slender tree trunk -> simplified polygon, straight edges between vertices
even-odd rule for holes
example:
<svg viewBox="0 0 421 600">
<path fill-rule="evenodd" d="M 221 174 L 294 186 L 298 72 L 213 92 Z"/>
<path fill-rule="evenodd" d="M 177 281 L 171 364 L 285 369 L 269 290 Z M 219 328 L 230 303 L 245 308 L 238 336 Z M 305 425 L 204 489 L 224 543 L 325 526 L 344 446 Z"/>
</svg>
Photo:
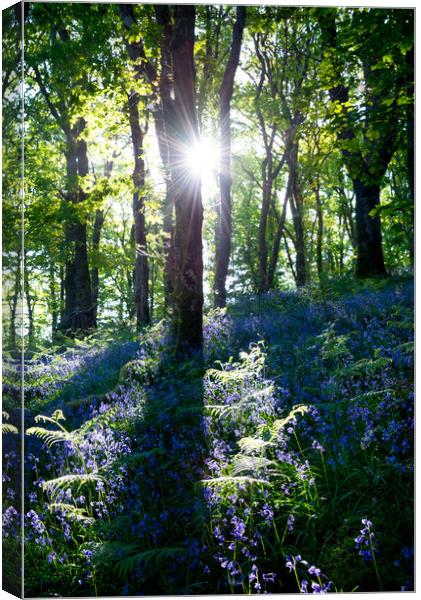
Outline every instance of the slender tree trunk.
<svg viewBox="0 0 421 600">
<path fill-rule="evenodd" d="M 412 203 L 412 228 L 414 232 L 415 218 L 414 212 L 415 202 L 415 188 L 414 177 L 415 173 L 414 164 L 415 149 L 414 136 L 415 132 L 414 115 L 414 46 L 406 53 L 407 77 L 407 95 L 412 100 L 408 105 L 406 109 L 406 115 L 407 137 L 408 141 L 407 146 L 407 160 L 408 182 Z M 410 237 L 409 250 L 411 264 L 414 265 L 414 233 Z"/>
<path fill-rule="evenodd" d="M 267 291 L 267 266 L 268 250 L 266 236 L 267 223 L 269 212 L 271 196 L 272 192 L 271 185 L 267 176 L 268 160 L 265 159 L 262 166 L 263 178 L 263 186 L 262 205 L 260 214 L 258 234 L 259 273 L 259 293 L 263 293 Z"/>
<path fill-rule="evenodd" d="M 34 299 L 31 293 L 29 279 L 29 274 L 26 267 L 26 256 L 24 256 L 24 276 L 23 278 L 24 292 L 27 310 L 27 322 L 28 326 L 27 335 L 27 348 L 32 350 L 34 339 L 34 306 L 35 304 Z"/>
<path fill-rule="evenodd" d="M 132 92 L 129 99 L 129 116 L 134 155 L 134 162 L 133 181 L 134 185 L 133 202 L 133 207 L 135 243 L 135 250 L 136 254 L 135 263 L 134 292 L 134 300 L 136 308 L 136 319 L 137 327 L 139 328 L 150 323 L 149 300 L 149 271 L 145 219 L 145 164 L 143 156 L 144 152 L 143 143 L 143 132 L 140 126 L 140 121 L 138 108 L 139 98 L 135 92 Z"/>
<path fill-rule="evenodd" d="M 237 18 L 234 26 L 230 54 L 225 70 L 219 96 L 220 157 L 220 203 L 218 207 L 217 222 L 215 235 L 216 249 L 214 296 L 214 307 L 226 307 L 226 279 L 228 271 L 231 247 L 232 222 L 231 211 L 231 188 L 232 184 L 231 173 L 231 136 L 230 109 L 234 80 L 239 61 L 243 32 L 245 24 L 246 8 L 240 5 L 237 9 Z"/>
<path fill-rule="evenodd" d="M 323 256 L 322 252 L 323 238 L 323 230 L 324 226 L 323 219 L 323 213 L 321 200 L 320 195 L 320 186 L 317 182 L 316 193 L 316 201 L 317 223 L 317 236 L 316 249 L 317 269 L 319 281 L 323 278 Z"/>
<path fill-rule="evenodd" d="M 54 267 L 51 259 L 49 267 L 49 279 L 50 295 L 51 317 L 52 336 L 52 340 L 54 340 L 57 331 L 58 321 L 58 308 L 56 291 L 55 278 Z"/>
<path fill-rule="evenodd" d="M 194 57 L 193 56 L 194 40 L 195 7 L 186 5 L 175 5 L 173 9 L 175 19 L 172 52 L 174 84 L 174 104 L 177 126 L 171 166 L 172 178 L 175 194 L 175 213 L 176 217 L 174 241 L 175 259 L 174 303 L 173 321 L 178 352 L 188 347 L 201 351 L 203 343 L 203 278 L 202 233 L 203 211 L 200 186 L 200 181 L 192 176 L 185 164 L 184 157 L 185 150 L 197 141 L 198 133 L 196 110 Z"/>
<path fill-rule="evenodd" d="M 93 227 L 92 240 L 92 263 L 93 265 L 91 271 L 92 293 L 92 302 L 94 321 L 96 327 L 97 325 L 98 304 L 99 286 L 99 266 L 98 268 L 100 237 L 104 221 L 104 213 L 102 209 L 96 209 Z"/>
<path fill-rule="evenodd" d="M 283 232 L 283 236 L 285 248 L 287 256 L 288 263 L 295 282 L 297 282 L 297 277 L 294 265 L 289 247 L 288 241 L 286 236 Z"/>
<path fill-rule="evenodd" d="M 164 258 L 164 295 L 165 309 L 168 310 L 172 306 L 174 287 L 175 260 L 174 255 L 174 209 L 175 203 L 170 161 L 176 135 L 175 131 L 176 127 L 173 96 L 174 92 L 173 83 L 173 61 L 171 48 L 173 37 L 173 30 L 170 12 L 168 5 L 154 5 L 157 23 L 162 27 L 160 63 L 161 69 L 159 80 L 159 109 L 153 112 L 161 159 L 164 169 L 166 189 L 163 210 L 163 236 Z"/>
<path fill-rule="evenodd" d="M 293 220 L 294 231 L 295 235 L 295 243 L 296 259 L 295 263 L 296 283 L 297 287 L 303 287 L 307 282 L 305 251 L 305 242 L 303 220 L 303 202 L 298 174 L 298 143 L 295 142 L 292 146 L 291 151 L 288 156 L 288 161 L 289 171 L 292 182 L 292 191 L 290 203 Z"/>
<path fill-rule="evenodd" d="M 344 241 L 345 229 L 343 226 L 344 215 L 340 213 L 339 216 L 339 271 L 341 275 L 343 274 L 344 266 Z"/>
<path fill-rule="evenodd" d="M 59 274 L 60 284 L 60 322 L 62 323 L 64 319 L 65 303 L 65 270 L 63 265 L 61 263 L 60 268 Z"/>
<path fill-rule="evenodd" d="M 16 347 L 16 317 L 18 302 L 20 297 L 22 284 L 21 279 L 21 272 L 20 247 L 17 253 L 17 264 L 15 272 L 15 279 L 11 301 L 10 306 L 10 312 L 9 335 L 9 343 L 13 351 Z"/>
<path fill-rule="evenodd" d="M 277 228 L 273 245 L 272 252 L 267 274 L 267 286 L 268 290 L 274 287 L 275 276 L 279 253 L 280 243 L 284 229 L 287 207 L 291 194 L 292 184 L 291 177 L 288 177 L 288 182 L 281 214 L 278 220 Z"/>
<path fill-rule="evenodd" d="M 93 225 L 92 242 L 92 260 L 91 277 L 92 299 L 92 306 L 95 328 L 97 325 L 98 308 L 99 286 L 99 249 L 102 230 L 105 219 L 105 215 L 102 208 L 98 208 L 96 211 Z M 105 164 L 104 173 L 104 178 L 109 179 L 113 168 L 113 160 L 107 160 Z"/>
</svg>

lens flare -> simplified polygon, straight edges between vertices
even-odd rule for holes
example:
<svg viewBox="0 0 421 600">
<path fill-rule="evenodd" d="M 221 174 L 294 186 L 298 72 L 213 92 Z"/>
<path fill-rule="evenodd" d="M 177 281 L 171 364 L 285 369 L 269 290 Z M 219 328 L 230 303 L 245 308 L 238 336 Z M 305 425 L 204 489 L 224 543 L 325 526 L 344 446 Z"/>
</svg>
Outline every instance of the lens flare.
<svg viewBox="0 0 421 600">
<path fill-rule="evenodd" d="M 218 167 L 219 156 L 217 143 L 213 140 L 204 138 L 189 148 L 186 154 L 186 159 L 190 172 L 196 177 L 200 177 L 203 179 L 207 179 L 213 176 Z"/>
</svg>

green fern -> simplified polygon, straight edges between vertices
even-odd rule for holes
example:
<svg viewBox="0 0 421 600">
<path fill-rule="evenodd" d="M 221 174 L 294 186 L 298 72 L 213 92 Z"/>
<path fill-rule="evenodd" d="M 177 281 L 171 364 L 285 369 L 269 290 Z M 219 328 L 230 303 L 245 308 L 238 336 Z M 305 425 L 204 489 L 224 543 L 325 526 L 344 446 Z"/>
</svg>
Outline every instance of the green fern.
<svg viewBox="0 0 421 600">
<path fill-rule="evenodd" d="M 212 487 L 223 486 L 227 484 L 236 484 L 234 485 L 243 484 L 261 484 L 268 485 L 267 481 L 263 479 L 260 479 L 249 476 L 220 476 L 220 477 L 209 479 L 205 479 L 201 480 L 201 483 L 206 486 Z"/>
<path fill-rule="evenodd" d="M 53 502 L 48 505 L 48 509 L 51 513 L 57 510 L 60 510 L 66 513 L 69 519 L 81 522 L 86 525 L 90 525 L 94 523 L 95 520 L 87 515 L 85 510 L 70 504 L 61 503 Z"/>
<path fill-rule="evenodd" d="M 9 423 L 2 423 L 2 434 L 12 433 L 13 434 L 18 434 L 19 432 L 17 428 L 13 425 Z M 10 417 L 10 416 L 6 411 L 2 411 L 2 417 L 4 421 L 8 421 Z"/>
<path fill-rule="evenodd" d="M 17 427 L 9 423 L 2 423 L 2 434 L 5 434 L 10 433 L 15 434 L 15 435 L 19 433 L 19 431 Z"/>
<path fill-rule="evenodd" d="M 240 439 L 238 443 L 240 448 L 244 454 L 249 455 L 257 451 L 262 451 L 268 447 L 276 445 L 273 442 L 264 440 L 259 438 L 247 437 L 243 437 L 245 438 Z"/>
<path fill-rule="evenodd" d="M 155 548 L 137 553 L 119 560 L 116 565 L 116 569 L 121 577 L 125 580 L 135 570 L 141 562 L 146 572 L 159 571 L 166 561 L 180 555 L 186 555 L 187 552 L 185 548 L 179 547 L 163 547 L 161 548 Z"/>
<path fill-rule="evenodd" d="M 74 436 L 70 433 L 66 431 L 58 430 L 48 430 L 44 428 L 40 427 L 31 427 L 26 430 L 26 435 L 33 435 L 37 437 L 46 444 L 49 448 L 55 444 L 61 442 L 69 441 L 70 442 L 74 442 Z"/>
<path fill-rule="evenodd" d="M 295 415 L 299 414 L 302 415 L 309 411 L 309 407 L 305 405 L 298 405 L 293 407 L 288 416 L 282 419 L 275 420 L 271 427 L 272 435 L 272 439 L 276 439 L 276 438 L 279 433 L 288 423 L 294 419 Z"/>
<path fill-rule="evenodd" d="M 239 476 L 237 475 L 248 473 L 252 475 L 257 475 L 262 468 L 266 468 L 272 466 L 276 466 L 277 463 L 262 456 L 250 456 L 239 454 L 234 457 L 231 467 L 231 472 L 234 477 Z"/>
<path fill-rule="evenodd" d="M 116 541 L 103 544 L 97 547 L 94 552 L 94 562 L 96 566 L 100 565 L 110 567 L 117 572 L 118 575 L 127 580 L 130 575 L 137 567 L 141 563 L 148 572 L 156 571 L 160 570 L 164 563 L 168 560 L 181 554 L 185 555 L 188 551 L 182 547 L 169 547 L 154 548 L 147 550 L 142 550 L 137 542 L 128 544 Z"/>
<path fill-rule="evenodd" d="M 78 484 L 78 490 L 84 485 L 90 483 L 100 481 L 104 481 L 103 477 L 96 473 L 86 473 L 82 474 L 71 474 L 62 476 L 55 479 L 50 480 L 43 483 L 43 490 L 49 492 L 53 497 L 61 490 L 66 487 L 70 487 L 74 485 L 74 484 Z"/>
</svg>

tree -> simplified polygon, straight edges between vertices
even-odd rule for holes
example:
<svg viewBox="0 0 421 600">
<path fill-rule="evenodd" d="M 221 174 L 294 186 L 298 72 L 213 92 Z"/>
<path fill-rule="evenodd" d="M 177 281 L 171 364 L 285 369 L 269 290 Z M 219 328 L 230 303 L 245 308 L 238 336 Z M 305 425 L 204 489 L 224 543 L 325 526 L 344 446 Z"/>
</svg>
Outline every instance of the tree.
<svg viewBox="0 0 421 600">
<path fill-rule="evenodd" d="M 334 116 L 333 121 L 344 161 L 353 183 L 356 201 L 357 256 L 356 271 L 357 277 L 386 276 L 382 245 L 380 217 L 375 211 L 380 202 L 380 191 L 384 175 L 398 144 L 402 127 L 402 97 L 408 84 L 405 75 L 406 51 L 411 48 L 412 18 L 409 11 L 390 10 L 378 11 L 356 10 L 344 15 L 338 27 L 335 11 L 320 8 L 319 21 L 323 34 L 325 69 Z M 348 73 L 351 66 L 353 70 L 352 77 Z"/>
<path fill-rule="evenodd" d="M 243 31 L 245 26 L 246 14 L 246 7 L 237 7 L 237 15 L 233 30 L 231 50 L 224 73 L 219 95 L 220 160 L 220 202 L 218 206 L 217 221 L 215 236 L 216 253 L 215 260 L 214 307 L 224 307 L 226 303 L 226 281 L 231 249 L 232 220 L 231 213 L 231 189 L 232 185 L 231 174 L 231 154 L 230 105 L 233 92 L 234 78 L 239 61 Z"/>
<path fill-rule="evenodd" d="M 260 75 L 254 103 L 264 146 L 265 156 L 262 162 L 262 207 L 259 226 L 259 290 L 264 293 L 273 287 L 281 240 L 285 230 L 288 203 L 291 209 L 294 233 L 291 237 L 295 250 L 295 278 L 298 286 L 304 285 L 307 280 L 303 215 L 304 211 L 298 160 L 300 129 L 309 108 L 309 84 L 308 79 L 311 47 L 313 36 L 306 13 L 289 9 L 278 9 L 276 23 L 271 26 L 273 31 L 266 26 L 268 15 L 264 15 L 258 31 L 253 34 L 254 47 L 260 70 Z M 288 178 L 281 210 L 276 210 L 274 196 L 278 177 L 282 174 L 285 165 L 288 169 Z M 267 229 L 269 216 L 272 211 L 276 216 L 276 229 L 269 257 Z"/>
<path fill-rule="evenodd" d="M 48 37 L 41 48 L 37 47 L 26 56 L 27 63 L 52 116 L 61 130 L 65 140 L 66 178 L 66 189 L 65 196 L 69 206 L 65 232 L 67 251 L 64 286 L 65 290 L 65 306 L 60 327 L 71 332 L 86 331 L 94 327 L 95 322 L 92 304 L 91 286 L 87 248 L 86 220 L 78 206 L 86 200 L 86 194 L 80 182 L 89 172 L 86 141 L 83 136 L 86 125 L 84 117 L 80 115 L 80 103 L 79 96 L 88 89 L 87 75 L 79 72 L 83 65 L 79 62 L 76 67 L 68 57 L 80 57 L 81 39 L 73 42 L 71 36 L 71 17 L 64 12 L 58 13 L 51 11 L 48 5 L 34 5 L 29 19 L 34 35 L 40 25 L 43 32 L 48 32 Z"/>
<path fill-rule="evenodd" d="M 203 278 L 202 233 L 203 211 L 199 178 L 193 177 L 186 162 L 186 151 L 197 142 L 198 132 L 195 85 L 194 47 L 195 6 L 173 6 L 174 24 L 171 50 L 173 70 L 174 100 L 174 123 L 167 124 L 174 132 L 170 162 L 172 185 L 174 192 L 175 216 L 174 247 L 175 268 L 174 285 L 174 309 L 173 322 L 178 350 L 182 350 L 187 347 L 200 351 L 203 343 Z"/>
</svg>

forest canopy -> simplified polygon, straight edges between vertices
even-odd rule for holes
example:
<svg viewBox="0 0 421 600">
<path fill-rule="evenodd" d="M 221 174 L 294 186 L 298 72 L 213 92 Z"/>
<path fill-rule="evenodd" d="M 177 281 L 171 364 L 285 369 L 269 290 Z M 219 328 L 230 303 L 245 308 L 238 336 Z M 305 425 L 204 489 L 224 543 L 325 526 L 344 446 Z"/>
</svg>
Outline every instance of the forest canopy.
<svg viewBox="0 0 421 600">
<path fill-rule="evenodd" d="M 19 96 L 14 92 L 18 75 L 15 53 L 21 18 L 17 11 L 9 10 L 4 23 L 4 120 L 3 203 L 4 251 L 10 279 L 5 298 L 10 347 L 16 343 L 19 260 L 24 257 L 24 313 L 29 347 L 60 334 L 85 333 L 103 325 L 143 327 L 151 321 L 170 315 L 179 339 L 201 347 L 202 305 L 223 307 L 239 294 L 262 294 L 274 289 L 317 285 L 337 276 L 382 277 L 413 265 L 414 42 L 412 9 L 344 8 L 129 5 L 61 3 L 28 3 L 23 17 L 25 30 L 25 248 L 20 247 L 17 177 Z"/>
</svg>

